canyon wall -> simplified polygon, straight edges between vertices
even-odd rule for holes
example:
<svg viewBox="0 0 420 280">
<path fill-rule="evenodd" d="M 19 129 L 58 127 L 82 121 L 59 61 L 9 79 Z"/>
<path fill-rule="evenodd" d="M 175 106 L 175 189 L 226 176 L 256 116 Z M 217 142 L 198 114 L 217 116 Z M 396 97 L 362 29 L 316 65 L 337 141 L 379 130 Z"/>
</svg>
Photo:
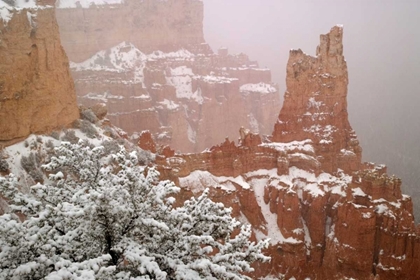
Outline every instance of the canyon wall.
<svg viewBox="0 0 420 280">
<path fill-rule="evenodd" d="M 131 134 L 148 129 L 157 143 L 168 145 L 180 152 L 200 152 L 216 143 L 223 141 L 225 137 L 236 138 L 238 127 L 247 126 L 255 133 L 270 134 L 272 125 L 280 108 L 280 99 L 277 85 L 271 83 L 271 70 L 259 68 L 257 62 L 251 60 L 244 54 L 230 55 L 227 48 L 220 48 L 217 53 L 213 52 L 203 39 L 203 2 L 196 0 L 184 0 L 162 1 L 151 0 L 147 1 L 126 1 L 122 4 L 94 5 L 76 8 L 65 8 L 67 5 L 58 4 L 57 14 L 63 43 L 71 61 L 71 67 L 79 102 L 89 107 L 98 102 L 106 103 L 109 111 L 108 118 L 115 124 Z"/>
<path fill-rule="evenodd" d="M 55 16 L 55 12 L 53 6 L 36 6 L 28 8 L 17 8 L 5 6 L 0 8 L 4 18 L 0 18 L 0 141 L 6 142 L 26 137 L 32 133 L 41 133 L 50 131 L 56 128 L 65 127 L 79 117 L 74 86 L 70 73 L 68 59 L 61 45 L 58 27 Z"/>
<path fill-rule="evenodd" d="M 361 151 L 357 138 L 348 121 L 346 100 L 348 79 L 342 44 L 343 28 L 335 25 L 328 34 L 322 35 L 316 58 L 299 51 L 291 51 L 287 71 L 287 90 L 285 94 L 285 102 L 271 137 L 265 140 L 243 128 L 239 131 L 240 139 L 239 146 L 227 139 L 221 144 L 199 154 L 176 155 L 170 149 L 152 145 L 158 154 L 156 160 L 163 178 L 172 179 L 182 187 L 181 200 L 209 188 L 213 199 L 233 208 L 233 212 L 238 219 L 252 224 L 255 239 L 270 238 L 270 246 L 266 252 L 273 258 L 270 263 L 257 265 L 251 276 L 255 279 L 267 276 L 277 279 L 413 279 L 420 279 L 420 228 L 414 223 L 412 199 L 401 193 L 401 179 L 387 175 L 385 166 L 361 162 Z M 140 139 L 139 145 L 144 148 L 151 147 L 151 137 L 144 133 Z"/>
<path fill-rule="evenodd" d="M 62 43 L 71 61 L 76 62 L 81 62 L 91 57 L 99 51 L 109 49 L 123 42 L 130 42 L 143 51 L 147 53 L 157 50 L 168 52 L 184 48 L 193 48 L 200 43 L 204 43 L 203 28 L 203 2 L 199 0 L 188 0 L 164 1 L 148 0 L 102 1 L 105 5 L 96 4 L 77 5 L 76 1 L 59 0 L 57 4 L 57 18 L 60 28 Z M 79 1 L 83 2 L 96 2 L 94 1 Z"/>
</svg>

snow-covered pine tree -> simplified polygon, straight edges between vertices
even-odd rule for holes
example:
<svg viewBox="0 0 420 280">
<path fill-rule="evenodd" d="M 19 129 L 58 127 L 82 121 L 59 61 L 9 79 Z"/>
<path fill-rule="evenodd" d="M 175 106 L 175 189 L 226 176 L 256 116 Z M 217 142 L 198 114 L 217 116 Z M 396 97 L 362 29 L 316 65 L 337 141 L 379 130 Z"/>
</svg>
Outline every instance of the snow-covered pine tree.
<svg viewBox="0 0 420 280">
<path fill-rule="evenodd" d="M 268 245 L 268 241 L 250 242 L 251 227 L 242 225 L 231 216 L 231 209 L 210 200 L 206 190 L 200 197 L 187 200 L 183 207 L 173 208 L 174 196 L 180 190 L 170 181 L 159 181 L 159 174 L 155 169 L 139 166 L 137 152 L 127 152 L 122 145 L 117 154 L 105 155 L 103 147 L 93 147 L 82 141 L 76 144 L 65 142 L 55 149 L 55 154 L 43 168 L 50 178 L 33 186 L 29 192 L 20 192 L 18 179 L 12 175 L 0 178 L 0 194 L 9 200 L 11 212 L 0 216 L 0 279 L 192 279 L 250 279 L 243 274 L 253 271 L 250 264 L 256 261 L 269 261 L 260 251 Z M 235 228 L 240 234 L 232 234 Z M 20 222 L 19 217 L 26 217 Z"/>
</svg>

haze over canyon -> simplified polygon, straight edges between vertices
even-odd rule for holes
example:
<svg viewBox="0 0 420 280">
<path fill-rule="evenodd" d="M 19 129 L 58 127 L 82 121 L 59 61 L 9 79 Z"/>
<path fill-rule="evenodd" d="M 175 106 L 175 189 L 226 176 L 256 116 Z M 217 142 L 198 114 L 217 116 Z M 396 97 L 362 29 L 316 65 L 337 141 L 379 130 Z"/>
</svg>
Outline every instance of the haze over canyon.
<svg viewBox="0 0 420 280">
<path fill-rule="evenodd" d="M 0 277 L 55 279 L 85 275 L 91 279 L 300 279 L 420 280 L 420 227 L 415 221 L 417 194 L 417 161 L 413 159 L 418 145 L 390 145 L 398 138 L 377 136 L 379 128 L 395 136 L 412 124 L 407 142 L 417 138 L 416 122 L 411 119 L 400 127 L 395 117 L 401 97 L 390 108 L 377 101 L 378 89 L 385 86 L 381 100 L 386 100 L 388 87 L 374 77 L 387 77 L 385 66 L 370 76 L 362 73 L 371 66 L 366 44 L 355 59 L 354 45 L 361 41 L 370 41 L 369 49 L 376 49 L 375 32 L 367 29 L 361 35 L 352 28 L 363 22 L 360 18 L 351 19 L 355 24 L 336 24 L 339 20 L 315 33 L 317 19 L 322 25 L 332 19 L 347 19 L 340 11 L 336 17 L 320 17 L 316 11 L 332 15 L 331 1 L 321 1 L 315 6 L 305 1 L 290 2 L 262 1 L 176 0 L 87 0 L 75 2 L 68 0 L 0 0 Z M 386 165 L 364 161 L 382 158 L 400 167 L 410 184 L 389 173 Z M 288 47 L 278 36 L 307 39 L 310 43 Z M 409 15 L 408 5 L 385 1 L 383 12 L 399 7 Z M 377 2 L 368 4 L 356 1 L 351 8 L 375 9 Z M 412 62 L 405 68 L 411 81 L 416 72 Z M 240 225 L 224 214 L 231 215 L 246 226 L 233 230 L 233 225 Z M 401 49 L 401 59 L 415 55 Z M 277 7 L 283 7 L 288 16 L 280 17 Z M 235 53 L 248 46 L 251 54 Z M 244 35 L 253 41 L 248 44 L 240 40 Z M 370 83 L 360 83 L 361 75 Z"/>
</svg>

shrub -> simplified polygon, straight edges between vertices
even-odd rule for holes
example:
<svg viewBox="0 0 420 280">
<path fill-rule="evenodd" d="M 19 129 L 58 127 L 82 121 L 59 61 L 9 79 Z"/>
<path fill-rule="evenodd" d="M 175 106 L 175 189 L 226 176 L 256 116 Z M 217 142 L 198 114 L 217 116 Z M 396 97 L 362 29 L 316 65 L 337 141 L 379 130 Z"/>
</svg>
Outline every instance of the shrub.
<svg viewBox="0 0 420 280">
<path fill-rule="evenodd" d="M 90 122 L 91 123 L 96 123 L 98 120 L 96 116 L 92 110 L 90 109 L 86 109 L 81 111 L 81 118 Z"/>
<path fill-rule="evenodd" d="M 51 137 L 57 140 L 61 139 L 60 138 L 60 133 L 57 131 L 52 131 L 50 135 Z"/>
<path fill-rule="evenodd" d="M 72 144 L 76 144 L 79 140 L 79 138 L 75 135 L 75 131 L 73 130 L 66 130 L 61 138 L 62 141 L 66 141 L 72 143 Z"/>
<path fill-rule="evenodd" d="M 43 180 L 43 174 L 40 170 L 39 168 L 41 159 L 39 155 L 35 153 L 31 152 L 28 156 L 22 156 L 20 161 L 21 165 L 26 172 L 37 182 L 42 182 Z"/>
<path fill-rule="evenodd" d="M 98 134 L 97 130 L 96 129 L 92 123 L 88 121 L 84 120 L 80 120 L 80 130 L 89 138 L 95 138 Z"/>
<path fill-rule="evenodd" d="M 1 157 L 1 152 L 0 155 L 0 172 L 7 172 L 9 169 L 10 168 L 9 165 L 6 160 Z"/>
</svg>

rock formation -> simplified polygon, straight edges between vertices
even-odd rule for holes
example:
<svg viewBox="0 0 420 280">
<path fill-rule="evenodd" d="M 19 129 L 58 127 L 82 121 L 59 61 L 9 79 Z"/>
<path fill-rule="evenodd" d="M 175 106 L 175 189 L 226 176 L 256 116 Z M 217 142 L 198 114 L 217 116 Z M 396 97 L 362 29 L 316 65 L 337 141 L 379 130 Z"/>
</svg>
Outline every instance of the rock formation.
<svg viewBox="0 0 420 280">
<path fill-rule="evenodd" d="M 270 134 L 273 123 L 280 108 L 280 101 L 277 86 L 272 83 L 270 70 L 260 68 L 244 54 L 230 56 L 226 48 L 220 49 L 216 55 L 205 42 L 202 28 L 203 14 L 203 2 L 196 0 L 150 1 L 126 1 L 122 4 L 107 5 L 73 8 L 63 8 L 68 6 L 60 4 L 57 12 L 63 43 L 72 63 L 70 64 L 80 104 L 90 106 L 99 101 L 107 103 L 109 113 L 108 118 L 116 125 L 131 133 L 149 130 L 157 143 L 170 146 L 176 150 L 184 152 L 200 152 L 228 137 L 232 139 L 237 136 L 237 128 L 241 126 L 251 127 L 253 133 Z"/>
<path fill-rule="evenodd" d="M 147 54 L 157 50 L 167 52 L 174 51 L 184 48 L 191 50 L 204 42 L 203 29 L 203 2 L 199 0 L 167 1 L 145 0 L 141 1 L 135 0 L 76 1 L 61 0 L 57 2 L 57 16 L 63 45 L 71 61 L 80 62 L 87 60 L 99 51 L 109 49 L 125 41 L 130 42 Z M 106 5 L 92 3 L 99 2 Z"/>
<path fill-rule="evenodd" d="M 286 84 L 287 90 L 284 96 L 284 103 L 273 133 L 273 141 L 280 142 L 286 142 L 297 140 L 311 139 L 317 152 L 322 151 L 321 165 L 323 170 L 332 172 L 338 168 L 348 171 L 359 170 L 361 158 L 361 149 L 348 120 L 347 105 L 347 94 L 348 76 L 346 62 L 343 55 L 342 35 L 342 27 L 336 26 L 327 35 L 321 35 L 321 42 L 317 49 L 317 57 L 312 57 L 299 50 L 291 50 L 287 68 Z"/>
<path fill-rule="evenodd" d="M 70 74 L 67 57 L 61 45 L 58 27 L 53 6 L 36 6 L 34 1 L 25 1 L 30 8 L 25 8 L 6 6 L 0 7 L 2 18 L 0 18 L 0 141 L 10 141 L 25 137 L 32 133 L 39 133 L 51 131 L 52 129 L 66 126 L 79 117 L 73 81 Z M 33 2 L 33 6 L 28 5 Z"/>
<path fill-rule="evenodd" d="M 223 143 L 199 154 L 171 155 L 161 153 L 156 160 L 163 178 L 175 180 L 182 188 L 181 198 L 200 192 L 205 188 L 209 188 L 213 198 L 231 207 L 239 220 L 252 224 L 255 238 L 271 238 L 271 245 L 267 252 L 272 258 L 271 263 L 257 266 L 253 279 L 269 275 L 277 279 L 385 279 L 420 279 L 420 230 L 414 223 L 411 198 L 401 193 L 401 180 L 387 175 L 385 166 L 361 162 L 361 151 L 355 134 L 348 121 L 346 100 L 348 79 L 346 66 L 342 51 L 342 26 L 335 26 L 328 34 L 322 35 L 316 58 L 299 51 L 291 51 L 287 71 L 287 87 L 284 106 L 281 111 L 270 142 L 262 141 L 259 136 L 241 128 L 239 146 L 227 139 Z"/>
</svg>

